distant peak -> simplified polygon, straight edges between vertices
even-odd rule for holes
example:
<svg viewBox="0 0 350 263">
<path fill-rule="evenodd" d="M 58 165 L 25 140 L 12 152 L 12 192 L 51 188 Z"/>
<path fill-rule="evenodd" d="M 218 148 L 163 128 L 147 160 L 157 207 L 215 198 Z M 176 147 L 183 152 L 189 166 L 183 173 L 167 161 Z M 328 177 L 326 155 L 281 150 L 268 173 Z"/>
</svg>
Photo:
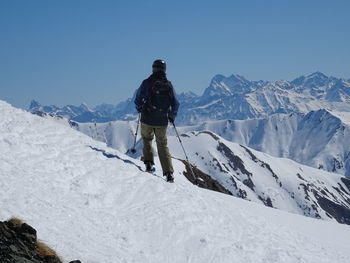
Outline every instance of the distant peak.
<svg viewBox="0 0 350 263">
<path fill-rule="evenodd" d="M 232 74 L 229 78 L 229 79 L 234 80 L 242 81 L 246 81 L 248 80 L 244 77 L 240 75 L 236 74 Z"/>
<path fill-rule="evenodd" d="M 232 74 L 228 77 L 225 76 L 221 74 L 218 74 L 213 77 L 212 81 L 219 82 L 224 81 L 222 80 L 234 81 L 236 82 L 241 81 L 243 82 L 248 81 L 246 78 L 240 75 L 236 74 Z"/>
<path fill-rule="evenodd" d="M 33 99 L 30 104 L 29 109 L 32 109 L 40 107 L 41 105 L 39 102 Z"/>
<path fill-rule="evenodd" d="M 228 77 L 225 76 L 221 74 L 218 74 L 214 76 L 211 82 L 211 86 L 219 84 L 220 86 L 221 84 L 219 83 L 224 83 L 224 85 L 228 87 L 232 87 L 238 84 L 241 84 L 249 82 L 246 78 L 242 76 L 237 74 L 233 74 Z"/>
<path fill-rule="evenodd" d="M 306 76 L 304 75 L 292 81 L 293 84 L 298 86 L 302 86 L 303 85 L 308 88 L 313 88 L 325 85 L 330 78 L 323 73 L 319 71 L 317 71 L 313 73 Z"/>
<path fill-rule="evenodd" d="M 182 92 L 178 95 L 184 97 L 192 97 L 190 98 L 195 97 L 199 96 L 195 93 L 191 91 L 185 91 L 187 92 Z"/>
<path fill-rule="evenodd" d="M 219 82 L 220 82 L 225 79 L 227 78 L 223 75 L 221 74 L 217 74 L 213 77 L 212 81 Z"/>
<path fill-rule="evenodd" d="M 88 109 L 88 107 L 87 103 L 83 102 L 83 104 L 82 102 L 80 106 L 83 107 L 87 107 Z"/>
<path fill-rule="evenodd" d="M 83 102 L 82 104 L 81 102 L 80 108 L 84 109 L 84 110 L 92 112 L 94 110 L 91 110 L 87 104 L 88 103 Z"/>
<path fill-rule="evenodd" d="M 323 73 L 319 71 L 317 71 L 307 76 L 307 78 L 328 78 L 328 76 L 327 76 Z"/>
</svg>

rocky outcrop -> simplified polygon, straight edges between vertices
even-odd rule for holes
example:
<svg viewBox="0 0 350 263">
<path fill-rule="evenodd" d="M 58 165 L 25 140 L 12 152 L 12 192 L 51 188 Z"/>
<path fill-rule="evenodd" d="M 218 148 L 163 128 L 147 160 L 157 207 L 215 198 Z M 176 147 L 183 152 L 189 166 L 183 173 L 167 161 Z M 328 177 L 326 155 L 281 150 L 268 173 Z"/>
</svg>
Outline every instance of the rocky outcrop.
<svg viewBox="0 0 350 263">
<path fill-rule="evenodd" d="M 56 253 L 56 252 L 43 243 L 37 240 L 37 233 L 35 229 L 29 225 L 16 218 L 13 218 L 8 221 L 2 222 L 0 220 L 0 262 L 3 263 L 63 263 L 63 262 Z M 79 260 L 69 262 L 72 263 L 80 263 Z"/>
<path fill-rule="evenodd" d="M 186 171 L 183 172 L 184 176 L 192 183 L 202 188 L 219 192 L 226 194 L 232 195 L 232 193 L 223 186 L 216 180 L 215 180 L 210 176 L 191 164 L 191 168 L 190 169 L 190 167 L 188 162 L 184 160 L 178 159 L 179 160 L 183 162 L 183 163 L 186 167 Z M 192 174 L 191 169 L 192 167 L 192 170 L 194 174 L 194 177 Z"/>
</svg>

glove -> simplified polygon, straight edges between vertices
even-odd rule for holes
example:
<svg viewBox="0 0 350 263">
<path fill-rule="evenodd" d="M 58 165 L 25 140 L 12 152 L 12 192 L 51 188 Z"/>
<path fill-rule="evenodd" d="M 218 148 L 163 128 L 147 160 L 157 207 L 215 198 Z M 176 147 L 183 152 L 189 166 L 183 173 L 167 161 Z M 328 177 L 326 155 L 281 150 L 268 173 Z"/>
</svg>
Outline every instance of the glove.
<svg viewBox="0 0 350 263">
<path fill-rule="evenodd" d="M 174 123 L 176 116 L 173 112 L 169 112 L 168 115 L 168 120 L 172 123 Z"/>
</svg>

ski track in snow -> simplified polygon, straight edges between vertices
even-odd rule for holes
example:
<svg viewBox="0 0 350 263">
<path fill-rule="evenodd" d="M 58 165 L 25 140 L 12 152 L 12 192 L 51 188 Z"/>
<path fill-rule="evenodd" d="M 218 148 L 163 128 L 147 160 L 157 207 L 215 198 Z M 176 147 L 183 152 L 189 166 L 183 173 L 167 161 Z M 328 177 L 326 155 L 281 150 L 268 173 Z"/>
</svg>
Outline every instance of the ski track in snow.
<svg viewBox="0 0 350 263">
<path fill-rule="evenodd" d="M 38 230 L 38 237 L 54 248 L 66 260 L 79 259 L 86 263 L 143 262 L 272 262 L 347 262 L 350 255 L 349 226 L 312 219 L 276 210 L 226 195 L 198 188 L 189 183 L 181 174 L 175 172 L 175 184 L 169 184 L 156 177 L 140 171 L 135 166 L 114 158 L 109 158 L 89 147 L 94 147 L 130 160 L 141 166 L 141 161 L 134 160 L 86 136 L 53 121 L 41 118 L 11 107 L 7 104 L 0 101 L 0 197 L 0 220 L 5 220 L 12 216 L 20 217 Z M 175 171 L 184 170 L 183 163 L 174 160 Z"/>
</svg>

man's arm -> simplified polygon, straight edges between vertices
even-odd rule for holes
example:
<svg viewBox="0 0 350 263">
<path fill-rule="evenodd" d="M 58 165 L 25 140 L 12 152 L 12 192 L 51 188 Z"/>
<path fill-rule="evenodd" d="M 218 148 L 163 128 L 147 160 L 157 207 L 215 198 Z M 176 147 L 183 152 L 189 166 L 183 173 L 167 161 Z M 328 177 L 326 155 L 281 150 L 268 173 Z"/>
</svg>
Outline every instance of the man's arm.
<svg viewBox="0 0 350 263">
<path fill-rule="evenodd" d="M 143 81 L 139 88 L 138 88 L 134 102 L 137 110 L 139 112 L 141 112 L 144 104 L 145 104 L 147 96 L 147 89 L 145 81 Z"/>
<path fill-rule="evenodd" d="M 176 97 L 176 95 L 173 87 L 171 83 L 172 94 L 171 105 L 171 113 L 172 113 L 174 117 L 176 117 L 180 104 Z"/>
</svg>

